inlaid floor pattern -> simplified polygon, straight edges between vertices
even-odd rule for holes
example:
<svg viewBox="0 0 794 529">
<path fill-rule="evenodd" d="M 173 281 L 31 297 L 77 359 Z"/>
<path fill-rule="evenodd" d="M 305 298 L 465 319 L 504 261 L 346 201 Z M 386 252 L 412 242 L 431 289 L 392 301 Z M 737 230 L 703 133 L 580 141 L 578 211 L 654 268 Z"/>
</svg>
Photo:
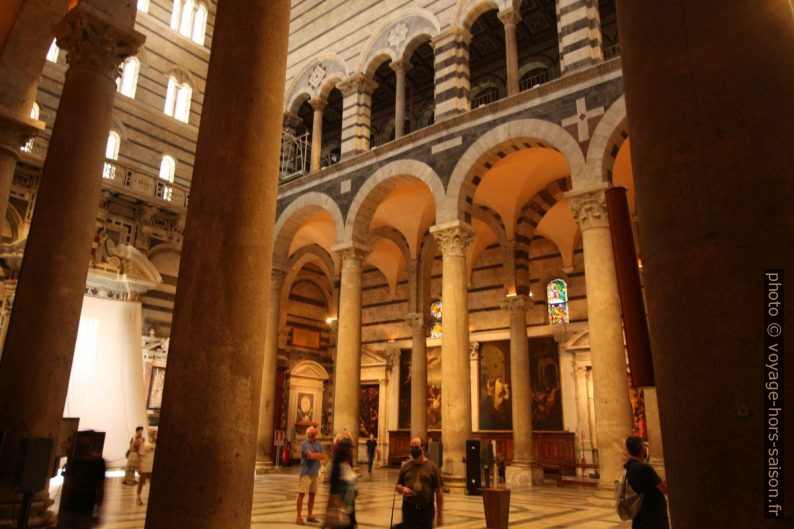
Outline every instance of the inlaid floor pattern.
<svg viewBox="0 0 794 529">
<path fill-rule="evenodd" d="M 631 523 L 622 523 L 612 509 L 607 493 L 596 494 L 592 489 L 560 488 L 551 485 L 535 488 L 512 488 L 509 527 L 514 528 L 553 529 L 627 529 Z M 291 467 L 283 473 L 257 476 L 255 480 L 251 529 L 266 529 L 297 528 L 295 505 L 298 479 L 296 467 Z M 365 473 L 359 480 L 359 494 L 356 504 L 358 523 L 361 528 L 389 528 L 393 486 L 397 478 L 397 469 L 377 469 L 369 476 Z M 135 487 L 123 485 L 119 476 L 106 479 L 106 500 L 100 529 L 144 529 L 148 486 L 144 489 L 144 506 L 136 505 Z M 445 527 L 451 529 L 478 529 L 486 527 L 481 496 L 447 495 L 444 503 Z M 320 483 L 314 515 L 322 519 L 327 498 L 328 483 Z M 52 485 L 51 498 L 59 499 L 60 485 Z M 395 503 L 395 524 L 400 520 L 400 498 Z M 307 524 L 307 528 L 319 528 L 319 524 Z M 306 501 L 303 515 L 306 519 Z"/>
</svg>

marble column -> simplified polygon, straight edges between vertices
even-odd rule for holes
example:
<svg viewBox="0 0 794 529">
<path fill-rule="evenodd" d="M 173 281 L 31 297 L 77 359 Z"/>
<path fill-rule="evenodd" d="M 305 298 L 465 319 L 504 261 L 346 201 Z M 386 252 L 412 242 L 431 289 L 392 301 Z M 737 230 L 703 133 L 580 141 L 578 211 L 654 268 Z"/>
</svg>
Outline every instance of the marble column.
<svg viewBox="0 0 794 529">
<path fill-rule="evenodd" d="M 261 382 L 267 327 L 280 145 L 288 41 L 290 4 L 289 0 L 220 0 L 217 5 L 211 58 L 209 66 L 177 286 L 166 380 L 158 438 L 145 529 L 170 529 L 175 527 L 241 529 L 250 528 L 260 406 Z M 227 134 L 229 124 L 234 123 L 234 134 Z"/>
<path fill-rule="evenodd" d="M 474 238 L 474 231 L 469 225 L 457 221 L 431 227 L 431 231 L 441 249 L 443 268 L 442 284 L 443 318 L 444 325 L 442 339 L 442 424 L 443 462 L 442 471 L 447 485 L 460 492 L 465 485 L 465 441 L 471 437 L 472 430 L 469 357 L 469 331 L 466 250 Z"/>
<path fill-rule="evenodd" d="M 127 25 L 117 26 L 90 2 L 84 2 L 67 14 L 55 29 L 59 44 L 67 53 L 68 67 L 38 194 L 0 368 L 0 423 L 8 429 L 0 468 L 5 469 L 0 480 L 0 527 L 12 516 L 4 507 L 16 501 L 12 481 L 20 438 L 24 436 L 57 438 L 60 430 L 87 276 L 90 251 L 100 196 L 102 166 L 116 88 L 114 80 L 120 63 L 143 43 L 144 37 L 132 30 L 135 6 L 131 5 L 132 17 Z M 115 1 L 107 7 L 122 12 L 121 1 Z M 38 505 L 31 518 L 38 518 L 46 507 Z"/>
<path fill-rule="evenodd" d="M 327 105 L 327 101 L 323 98 L 317 97 L 308 101 L 314 110 L 313 119 L 311 153 L 311 160 L 310 171 L 313 172 L 320 170 L 322 166 L 322 143 L 323 121 L 323 113 L 324 109 Z"/>
<path fill-rule="evenodd" d="M 390 63 L 390 68 L 395 71 L 396 79 L 395 116 L 394 125 L 395 139 L 402 137 L 405 133 L 404 129 L 406 101 L 405 95 L 406 83 L 406 74 L 412 67 L 409 61 L 405 60 L 398 60 Z"/>
<path fill-rule="evenodd" d="M 406 316 L 406 322 L 410 325 L 412 333 L 411 376 L 411 437 L 419 436 L 423 439 L 427 439 L 427 354 L 426 347 L 427 331 L 424 313 L 412 313 Z"/>
<path fill-rule="evenodd" d="M 590 425 L 588 378 L 588 368 L 584 364 L 575 363 L 575 375 L 576 379 L 575 388 L 577 427 L 578 440 L 576 440 L 577 446 L 576 445 L 577 452 L 582 451 L 578 458 L 585 458 L 586 462 L 592 463 L 592 450 L 595 446 Z"/>
<path fill-rule="evenodd" d="M 271 275 L 269 303 L 267 309 L 267 333 L 265 337 L 262 376 L 262 388 L 261 392 L 256 462 L 255 468 L 257 473 L 266 473 L 273 465 L 274 409 L 275 399 L 280 397 L 280 392 L 277 396 L 275 387 L 276 379 L 279 329 L 280 305 L 281 293 L 287 273 L 285 269 L 273 266 Z"/>
<path fill-rule="evenodd" d="M 596 428 L 599 441 L 599 457 L 601 485 L 610 487 L 623 470 L 626 437 L 632 433 L 632 414 L 627 387 L 627 369 L 617 282 L 604 194 L 607 184 L 600 184 L 588 189 L 569 191 L 566 195 L 575 218 L 581 229 L 585 271 L 588 317 L 595 399 Z"/>
<path fill-rule="evenodd" d="M 529 350 L 527 334 L 526 313 L 530 299 L 525 295 L 512 295 L 505 298 L 502 306 L 509 312 L 511 333 L 510 346 L 511 395 L 513 432 L 513 462 L 506 468 L 506 479 L 508 484 L 519 485 L 534 485 L 542 483 L 543 473 L 542 468 L 532 465 L 534 459 L 533 454 L 532 403 Z"/>
<path fill-rule="evenodd" d="M 378 85 L 361 73 L 357 73 L 341 82 L 337 85 L 343 96 L 343 108 L 341 142 L 341 155 L 343 159 L 368 151 L 370 144 L 372 93 Z"/>
<path fill-rule="evenodd" d="M 37 120 L 9 115 L 0 108 L 0 220 L 4 219 L 15 168 L 20 156 L 20 148 L 25 145 L 27 141 L 43 129 L 43 123 Z"/>
<path fill-rule="evenodd" d="M 519 93 L 518 62 L 518 54 L 516 36 L 516 26 L 521 20 L 520 14 L 511 9 L 499 13 L 498 17 L 502 22 L 504 26 L 505 36 L 506 64 L 507 76 L 507 95 L 510 96 Z"/>
<path fill-rule="evenodd" d="M 338 252 L 342 261 L 338 324 L 338 335 L 336 361 L 334 367 L 335 392 L 333 422 L 335 433 L 348 429 L 354 438 L 354 446 L 357 446 L 359 427 L 359 399 L 360 377 L 362 302 L 362 266 L 370 250 L 353 242 L 333 247 L 334 251 Z"/>
<path fill-rule="evenodd" d="M 657 396 L 657 392 L 655 387 L 643 387 L 645 413 L 648 443 L 649 441 L 651 460 L 656 468 L 663 467 L 663 438 L 661 428 Z"/>
</svg>

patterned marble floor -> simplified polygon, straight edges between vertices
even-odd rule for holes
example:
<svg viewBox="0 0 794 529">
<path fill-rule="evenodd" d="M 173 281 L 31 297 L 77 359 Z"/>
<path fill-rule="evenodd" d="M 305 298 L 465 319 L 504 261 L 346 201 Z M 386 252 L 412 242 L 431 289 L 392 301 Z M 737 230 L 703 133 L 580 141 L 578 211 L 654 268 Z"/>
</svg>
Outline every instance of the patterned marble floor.
<svg viewBox="0 0 794 529">
<path fill-rule="evenodd" d="M 552 485 L 532 489 L 512 488 L 509 524 L 511 528 L 554 529 L 626 529 L 630 523 L 620 521 L 603 492 L 597 496 L 593 489 L 559 488 Z M 251 529 L 265 529 L 296 528 L 295 502 L 297 487 L 297 467 L 292 467 L 284 473 L 256 476 Z M 359 481 L 359 496 L 357 500 L 357 517 L 361 528 L 389 528 L 393 486 L 397 476 L 396 469 L 376 469 L 371 476 L 364 475 Z M 120 476 L 113 474 L 106 481 L 106 500 L 100 529 L 143 529 L 147 505 L 136 506 L 135 487 L 122 485 Z M 478 529 L 486 527 L 481 498 L 476 496 L 445 495 L 445 527 L 452 529 Z M 315 513 L 321 519 L 327 497 L 327 484 L 320 484 Z M 60 483 L 53 482 L 50 495 L 57 501 L 60 494 Z M 395 524 L 400 518 L 398 497 L 395 510 Z M 144 493 L 144 503 L 147 500 L 148 485 Z"/>
</svg>

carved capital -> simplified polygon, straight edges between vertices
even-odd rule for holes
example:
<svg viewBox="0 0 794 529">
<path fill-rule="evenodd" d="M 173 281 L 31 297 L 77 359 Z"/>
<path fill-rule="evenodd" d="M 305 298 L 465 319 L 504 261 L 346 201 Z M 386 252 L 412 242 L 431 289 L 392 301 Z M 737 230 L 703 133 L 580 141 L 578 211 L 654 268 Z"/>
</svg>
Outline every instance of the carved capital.
<svg viewBox="0 0 794 529">
<path fill-rule="evenodd" d="M 122 61 L 135 53 L 145 40 L 144 35 L 133 30 L 119 27 L 94 12 L 90 6 L 82 4 L 67 13 L 63 20 L 54 28 L 58 46 L 67 51 L 67 62 L 71 68 L 84 68 L 104 74 L 114 81 L 119 72 L 119 67 Z"/>
<path fill-rule="evenodd" d="M 357 73 L 340 82 L 337 87 L 345 97 L 352 95 L 361 93 L 372 94 L 379 84 L 368 78 L 363 73 Z"/>
<path fill-rule="evenodd" d="M 519 295 L 506 296 L 501 304 L 503 309 L 513 313 L 518 313 L 525 314 L 530 304 L 528 296 L 519 294 Z"/>
<path fill-rule="evenodd" d="M 498 13 L 498 17 L 505 27 L 509 25 L 516 26 L 521 20 L 521 15 L 517 12 L 512 9 L 508 9 Z"/>
<path fill-rule="evenodd" d="M 472 341 L 469 346 L 470 361 L 476 361 L 480 359 L 480 350 L 479 352 L 480 343 L 476 341 Z"/>
<path fill-rule="evenodd" d="M 368 256 L 371 250 L 369 247 L 356 243 L 342 243 L 344 244 L 337 245 L 332 248 L 332 251 L 336 252 L 337 254 L 344 263 L 350 261 L 360 265 Z"/>
<path fill-rule="evenodd" d="M 34 136 L 43 129 L 43 123 L 29 119 L 25 120 L 14 117 L 3 112 L 0 112 L 0 149 L 8 151 L 9 153 L 18 158 L 20 149 L 23 146 Z"/>
<path fill-rule="evenodd" d="M 443 255 L 465 257 L 466 250 L 474 239 L 475 233 L 473 229 L 469 226 L 460 222 L 457 222 L 446 225 L 439 225 L 431 227 L 431 231 Z"/>
<path fill-rule="evenodd" d="M 401 73 L 405 73 L 409 71 L 413 67 L 409 61 L 401 59 L 389 63 L 389 67 L 398 74 Z"/>
<path fill-rule="evenodd" d="M 605 184 L 600 186 L 580 191 L 572 191 L 565 193 L 565 197 L 567 198 L 574 217 L 582 231 L 594 228 L 609 228 L 609 223 L 605 195 L 605 191 L 609 186 Z"/>
<path fill-rule="evenodd" d="M 409 325 L 414 333 L 425 333 L 426 329 L 426 318 L 424 314 L 420 313 L 411 313 L 406 315 L 405 320 Z"/>
<path fill-rule="evenodd" d="M 328 103 L 327 99 L 320 97 L 315 97 L 308 101 L 314 110 L 322 112 L 326 107 Z"/>
</svg>

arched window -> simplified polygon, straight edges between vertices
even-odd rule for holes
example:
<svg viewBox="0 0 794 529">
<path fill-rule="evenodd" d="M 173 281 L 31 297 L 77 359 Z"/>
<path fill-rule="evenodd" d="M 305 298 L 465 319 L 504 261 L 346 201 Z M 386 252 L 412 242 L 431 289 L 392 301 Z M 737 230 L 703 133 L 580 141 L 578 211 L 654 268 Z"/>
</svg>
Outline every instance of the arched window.
<svg viewBox="0 0 794 529">
<path fill-rule="evenodd" d="M 172 182 L 174 181 L 175 170 L 176 164 L 174 158 L 169 155 L 163 155 L 161 162 L 159 176 L 160 179 Z"/>
<path fill-rule="evenodd" d="M 436 300 L 431 303 L 430 307 L 431 317 L 431 338 L 442 338 L 442 300 Z"/>
<path fill-rule="evenodd" d="M 169 76 L 164 111 L 164 113 L 186 123 L 189 121 L 192 92 L 190 85 L 186 82 L 179 82 L 175 76 Z"/>
<path fill-rule="evenodd" d="M 563 323 L 569 323 L 568 297 L 567 286 L 566 282 L 561 279 L 554 279 L 547 284 L 547 302 L 549 318 L 549 323 L 553 325 Z"/>
<path fill-rule="evenodd" d="M 129 57 L 123 64 L 121 77 L 117 79 L 117 87 L 121 94 L 131 98 L 135 97 L 136 88 L 140 65 L 138 59 L 134 57 Z"/>
<path fill-rule="evenodd" d="M 57 63 L 59 53 L 59 49 L 54 38 L 47 53 L 46 60 L 50 62 Z"/>
<path fill-rule="evenodd" d="M 192 34 L 191 36 L 192 40 L 198 44 L 203 45 L 204 43 L 206 29 L 206 25 L 208 13 L 206 6 L 202 5 L 198 5 L 195 14 L 193 22 Z"/>
<path fill-rule="evenodd" d="M 114 131 L 110 131 L 107 142 L 105 156 L 109 160 L 117 160 L 119 152 L 120 142 L 120 137 L 118 133 Z M 115 180 L 117 173 L 117 169 L 115 164 L 105 161 L 103 169 L 103 178 L 109 180 Z"/>
<path fill-rule="evenodd" d="M 40 115 L 40 108 L 38 103 L 34 102 L 30 114 L 30 118 L 34 120 L 38 120 Z M 31 137 L 26 143 L 26 144 L 19 149 L 27 153 L 31 153 L 33 151 L 35 138 Z"/>
<path fill-rule="evenodd" d="M 184 0 L 182 5 L 179 23 L 179 32 L 186 37 L 190 37 L 192 32 L 192 24 L 194 13 L 194 4 L 193 0 Z"/>
<path fill-rule="evenodd" d="M 137 3 L 137 9 L 140 11 L 145 13 L 148 12 L 149 4 L 149 0 L 138 0 Z"/>
</svg>

